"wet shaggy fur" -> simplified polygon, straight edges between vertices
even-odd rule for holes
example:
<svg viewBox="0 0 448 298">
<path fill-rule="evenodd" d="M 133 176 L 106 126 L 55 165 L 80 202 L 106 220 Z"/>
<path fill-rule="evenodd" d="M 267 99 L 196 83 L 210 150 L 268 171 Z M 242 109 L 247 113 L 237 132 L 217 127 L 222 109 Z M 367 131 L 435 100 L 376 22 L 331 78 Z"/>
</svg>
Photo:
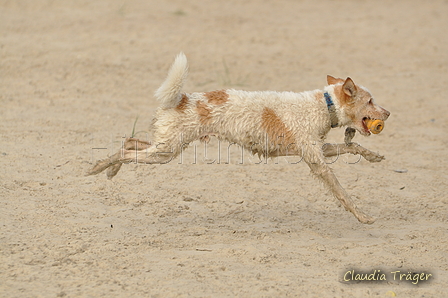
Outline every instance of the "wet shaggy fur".
<svg viewBox="0 0 448 298">
<path fill-rule="evenodd" d="M 313 173 L 332 193 L 360 222 L 370 224 L 374 222 L 373 218 L 360 210 L 341 186 L 332 171 L 326 163 L 324 158 L 347 153 L 359 154 L 371 162 L 380 162 L 384 157 L 357 144 L 351 142 L 356 130 L 366 137 L 371 134 L 365 123 L 366 119 L 377 119 L 385 121 L 391 115 L 388 111 L 375 104 L 372 96 L 366 88 L 355 84 L 349 77 L 345 80 L 327 76 L 328 85 L 321 90 L 303 92 L 245 91 L 230 89 L 206 92 L 186 93 L 181 89 L 189 71 L 186 56 L 182 52 L 176 58 L 165 81 L 155 93 L 155 97 L 161 102 L 156 112 L 154 124 L 154 138 L 151 143 L 132 138 L 127 139 L 122 149 L 113 156 L 97 162 L 87 175 L 97 174 L 107 169 L 107 175 L 109 180 L 117 174 L 123 163 L 134 162 L 154 164 L 159 163 L 167 163 L 180 154 L 187 144 L 199 139 L 206 140 L 211 134 L 222 140 L 238 144 L 252 153 L 268 157 L 300 155 Z M 337 120 L 336 127 L 347 126 L 345 142 L 340 144 L 325 144 L 324 141 L 332 125 L 332 118 Z M 329 110 L 324 94 L 328 94 L 334 106 L 334 110 Z"/>
</svg>

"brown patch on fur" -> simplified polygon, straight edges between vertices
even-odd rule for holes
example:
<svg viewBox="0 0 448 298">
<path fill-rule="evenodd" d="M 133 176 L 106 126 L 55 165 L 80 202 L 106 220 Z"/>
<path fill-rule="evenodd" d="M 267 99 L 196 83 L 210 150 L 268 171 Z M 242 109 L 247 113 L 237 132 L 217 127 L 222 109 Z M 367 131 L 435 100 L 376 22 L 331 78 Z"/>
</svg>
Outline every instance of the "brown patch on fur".
<svg viewBox="0 0 448 298">
<path fill-rule="evenodd" d="M 212 104 L 219 105 L 223 104 L 228 101 L 229 96 L 226 92 L 225 90 L 219 90 L 215 91 L 205 92 L 204 95 L 208 100 L 208 102 Z"/>
<path fill-rule="evenodd" d="M 357 102 L 351 96 L 344 92 L 344 86 L 342 85 L 336 85 L 334 88 L 334 93 L 339 100 L 339 104 L 342 106 L 352 106 L 352 105 Z M 358 88 L 357 91 L 358 95 L 355 96 L 359 98 L 360 92 L 363 92 L 362 96 L 365 96 L 366 92 L 360 88 Z"/>
<path fill-rule="evenodd" d="M 343 85 L 336 85 L 334 89 L 334 92 L 339 101 L 339 105 L 347 107 L 352 106 L 353 102 L 351 97 L 346 94 L 343 89 Z M 347 112 L 346 115 L 347 116 L 350 118 L 352 122 L 355 122 L 356 120 L 356 115 L 353 113 L 351 113 Z M 348 111 L 351 111 L 352 109 L 353 108 L 349 108 Z"/>
<path fill-rule="evenodd" d="M 295 143 L 295 140 L 293 132 L 287 128 L 283 122 L 277 115 L 274 110 L 268 108 L 264 108 L 262 115 L 262 122 L 261 127 L 266 131 L 268 136 L 271 143 L 277 145 L 282 145 L 282 149 L 290 145 Z"/>
<path fill-rule="evenodd" d="M 333 79 L 338 81 L 338 82 L 334 89 L 335 94 L 338 99 L 341 106 L 348 106 L 354 104 L 355 102 L 355 98 L 359 98 L 365 97 L 367 92 L 356 86 L 356 84 L 349 78 L 348 78 L 344 81 L 341 79 L 336 79 L 329 76 L 329 82 Z M 350 93 L 354 94 L 354 98 L 351 97 L 349 93 Z M 342 80 L 343 84 L 341 86 L 340 84 Z"/>
<path fill-rule="evenodd" d="M 352 98 L 344 92 L 343 85 L 336 85 L 334 89 L 335 94 L 339 100 L 339 104 L 346 107 L 346 115 L 353 122 L 359 121 L 359 115 L 368 116 L 375 119 L 382 119 L 382 113 L 376 114 L 375 111 L 376 111 L 372 104 L 369 104 L 369 101 L 372 97 L 370 93 L 362 88 L 356 86 L 356 94 L 355 99 Z"/>
<path fill-rule="evenodd" d="M 327 75 L 327 81 L 328 85 L 332 85 L 340 83 L 344 83 L 345 82 L 344 80 L 340 78 L 336 78 L 329 75 Z"/>
<path fill-rule="evenodd" d="M 352 100 L 350 96 L 349 96 L 344 92 L 343 87 L 342 85 L 336 85 L 334 89 L 334 92 L 336 96 L 339 100 L 339 104 L 342 106 L 343 105 L 347 106 Z"/>
<path fill-rule="evenodd" d="M 203 124 L 208 124 L 211 119 L 211 114 L 210 116 L 211 111 L 209 107 L 203 102 L 201 101 L 197 101 L 196 105 L 196 109 L 198 114 L 200 117 L 200 123 Z"/>
<path fill-rule="evenodd" d="M 124 143 L 124 149 L 129 150 L 143 150 L 149 148 L 151 145 L 152 144 L 146 141 L 142 141 L 136 138 L 127 138 Z"/>
<path fill-rule="evenodd" d="M 182 94 L 182 96 L 181 100 L 178 105 L 177 105 L 175 109 L 180 112 L 183 112 L 187 107 L 188 102 L 188 98 L 186 94 Z"/>
</svg>

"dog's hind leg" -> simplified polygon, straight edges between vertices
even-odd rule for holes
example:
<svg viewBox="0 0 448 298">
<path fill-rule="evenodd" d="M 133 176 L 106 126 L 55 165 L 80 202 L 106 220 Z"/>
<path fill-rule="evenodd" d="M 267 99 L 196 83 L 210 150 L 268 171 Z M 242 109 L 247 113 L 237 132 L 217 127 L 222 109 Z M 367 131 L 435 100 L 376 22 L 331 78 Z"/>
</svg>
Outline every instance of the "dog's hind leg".
<svg viewBox="0 0 448 298">
<path fill-rule="evenodd" d="M 105 159 L 98 161 L 92 169 L 88 171 L 86 175 L 93 175 L 98 174 L 107 169 L 107 177 L 110 179 L 116 175 L 120 169 L 123 163 L 129 163 L 133 162 L 138 163 L 155 164 L 168 163 L 180 153 L 181 148 L 175 147 L 171 150 L 167 150 L 166 146 L 162 144 L 154 145 L 150 143 L 133 138 L 127 138 L 122 148 L 115 154 Z"/>
<path fill-rule="evenodd" d="M 87 171 L 86 176 L 99 174 L 100 173 L 107 169 L 108 169 L 108 175 L 109 179 L 116 175 L 120 169 L 122 164 L 118 162 L 122 150 L 120 150 L 120 151 L 113 155 L 107 158 L 100 160 L 99 159 L 96 163 L 91 169 Z"/>
</svg>

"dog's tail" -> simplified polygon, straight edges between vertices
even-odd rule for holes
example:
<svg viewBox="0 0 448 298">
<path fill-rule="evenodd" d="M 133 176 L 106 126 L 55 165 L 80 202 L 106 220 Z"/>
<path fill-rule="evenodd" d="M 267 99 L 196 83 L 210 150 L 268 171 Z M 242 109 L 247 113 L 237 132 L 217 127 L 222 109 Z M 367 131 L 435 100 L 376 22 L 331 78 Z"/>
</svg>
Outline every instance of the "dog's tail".
<svg viewBox="0 0 448 298">
<path fill-rule="evenodd" d="M 166 109 L 172 108 L 176 107 L 179 103 L 181 99 L 181 92 L 183 85 L 188 73 L 188 66 L 187 59 L 184 53 L 180 52 L 177 56 L 169 71 L 167 78 L 155 93 L 155 97 L 161 102 L 161 108 Z"/>
</svg>

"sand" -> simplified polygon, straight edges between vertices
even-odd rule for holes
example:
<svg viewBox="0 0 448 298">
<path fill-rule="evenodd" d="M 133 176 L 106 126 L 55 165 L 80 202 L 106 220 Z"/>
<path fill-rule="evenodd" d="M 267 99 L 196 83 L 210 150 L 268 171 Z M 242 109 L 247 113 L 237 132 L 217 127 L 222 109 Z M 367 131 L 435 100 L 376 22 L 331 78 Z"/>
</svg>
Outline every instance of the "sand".
<svg viewBox="0 0 448 298">
<path fill-rule="evenodd" d="M 448 1 L 337 1 L 247 0 L 98 1 L 0 0 L 0 297 L 19 297 L 444 297 L 448 286 L 448 173 L 447 95 L 448 75 Z M 203 143 L 191 144 L 182 158 L 165 165 L 125 165 L 112 182 L 103 175 L 84 177 L 93 162 L 116 151 L 124 138 L 130 136 L 137 117 L 135 131 L 142 140 L 148 135 L 156 102 L 152 94 L 162 82 L 176 54 L 182 51 L 188 56 L 191 72 L 184 91 L 207 91 L 225 88 L 252 90 L 303 91 L 324 88 L 327 74 L 343 78 L 350 76 L 357 83 L 368 87 L 378 103 L 392 112 L 382 133 L 367 138 L 357 135 L 354 141 L 386 156 L 386 160 L 375 165 L 354 156 L 340 157 L 331 164 L 339 180 L 363 211 L 378 218 L 373 225 L 359 224 L 309 173 L 307 165 L 284 159 L 261 161 L 245 153 L 242 165 L 238 147 L 225 144 L 219 161 L 215 151 L 204 156 Z M 360 273 L 373 274 L 370 278 L 387 280 L 346 282 Z M 328 141 L 342 142 L 344 129 L 332 129 Z M 428 274 L 428 280 L 419 280 L 415 286 L 407 279 L 416 273 Z"/>
</svg>

